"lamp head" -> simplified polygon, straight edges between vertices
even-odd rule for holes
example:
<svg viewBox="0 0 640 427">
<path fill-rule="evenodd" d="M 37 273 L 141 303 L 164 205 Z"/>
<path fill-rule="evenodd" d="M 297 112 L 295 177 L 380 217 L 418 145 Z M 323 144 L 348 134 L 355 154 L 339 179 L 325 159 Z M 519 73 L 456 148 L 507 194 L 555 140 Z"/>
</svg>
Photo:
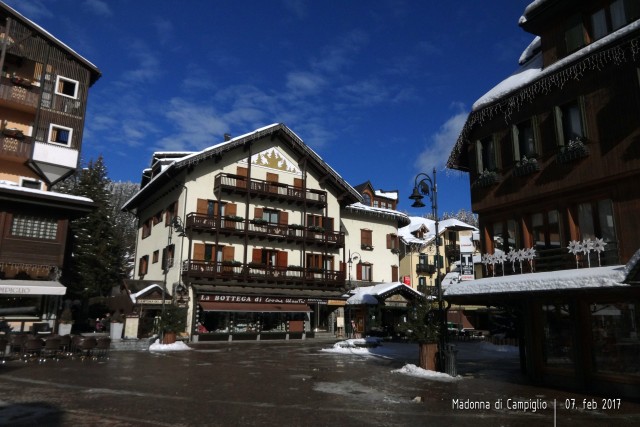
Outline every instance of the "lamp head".
<svg viewBox="0 0 640 427">
<path fill-rule="evenodd" d="M 411 199 L 417 201 L 421 200 L 424 196 L 420 193 L 420 191 L 417 186 L 415 186 L 412 193 L 409 197 Z"/>
</svg>

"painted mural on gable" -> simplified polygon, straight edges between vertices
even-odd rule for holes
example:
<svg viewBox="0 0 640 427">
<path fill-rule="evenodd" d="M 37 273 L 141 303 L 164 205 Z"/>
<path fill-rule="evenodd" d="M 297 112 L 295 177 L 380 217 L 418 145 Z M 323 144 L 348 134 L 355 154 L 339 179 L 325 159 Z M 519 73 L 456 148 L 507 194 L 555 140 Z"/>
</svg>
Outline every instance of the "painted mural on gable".
<svg viewBox="0 0 640 427">
<path fill-rule="evenodd" d="M 298 175 L 302 174 L 297 165 L 293 163 L 281 152 L 276 147 L 272 147 L 257 154 L 252 155 L 251 160 L 251 164 L 257 166 Z M 239 162 L 246 164 L 246 160 Z"/>
</svg>

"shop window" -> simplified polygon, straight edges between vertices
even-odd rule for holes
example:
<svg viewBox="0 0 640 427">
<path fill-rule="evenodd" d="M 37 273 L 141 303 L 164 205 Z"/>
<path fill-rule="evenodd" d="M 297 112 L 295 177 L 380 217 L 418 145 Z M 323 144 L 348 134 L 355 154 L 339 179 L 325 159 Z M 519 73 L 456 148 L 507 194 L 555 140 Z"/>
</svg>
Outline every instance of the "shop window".
<svg viewBox="0 0 640 427">
<path fill-rule="evenodd" d="M 512 137 L 514 157 L 514 161 L 520 161 L 525 158 L 529 159 L 537 157 L 539 154 L 537 146 L 537 139 L 536 135 L 537 133 L 535 124 L 536 122 L 534 118 L 512 126 Z"/>
<path fill-rule="evenodd" d="M 544 331 L 543 344 L 544 363 L 548 366 L 569 367 L 574 364 L 574 326 L 573 311 L 571 306 L 567 304 L 542 305 L 543 323 L 543 331 Z"/>
<path fill-rule="evenodd" d="M 76 99 L 78 96 L 78 89 L 79 85 L 78 81 L 73 80 L 62 76 L 57 76 L 55 93 L 57 94 Z"/>
<path fill-rule="evenodd" d="M 50 124 L 49 131 L 49 135 L 48 142 L 67 146 L 71 146 L 71 140 L 73 132 L 73 129 L 54 124 Z"/>
<path fill-rule="evenodd" d="M 592 334 L 592 358 L 596 372 L 640 376 L 640 367 L 637 362 L 640 351 L 640 340 L 639 336 L 640 320 L 640 299 L 631 301 L 606 303 L 601 301 L 593 302 L 589 305 L 591 318 Z"/>
<path fill-rule="evenodd" d="M 11 235 L 14 237 L 18 237 L 39 239 L 48 240 L 55 240 L 57 236 L 58 225 L 58 221 L 54 219 L 23 215 L 14 215 L 12 220 L 11 229 Z"/>
</svg>

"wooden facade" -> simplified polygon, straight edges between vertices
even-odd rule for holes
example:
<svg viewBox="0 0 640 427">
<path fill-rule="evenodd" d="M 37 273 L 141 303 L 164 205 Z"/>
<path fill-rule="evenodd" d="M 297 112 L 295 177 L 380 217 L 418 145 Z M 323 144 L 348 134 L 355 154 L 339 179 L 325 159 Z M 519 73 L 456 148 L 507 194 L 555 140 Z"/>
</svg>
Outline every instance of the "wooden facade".
<svg viewBox="0 0 640 427">
<path fill-rule="evenodd" d="M 489 254 L 527 248 L 536 248 L 536 260 L 522 271 L 534 281 L 540 272 L 626 264 L 640 247 L 640 230 L 637 225 L 637 216 L 640 212 L 640 121 L 640 3 L 624 0 L 561 1 L 548 0 L 530 5 L 519 25 L 539 37 L 530 46 L 521 70 L 476 102 L 449 159 L 448 167 L 469 172 L 472 209 L 479 217 L 483 253 Z M 596 390 L 617 390 L 626 395 L 637 395 L 632 391 L 640 382 L 638 359 L 640 348 L 636 332 L 620 329 L 625 322 L 636 323 L 639 319 L 633 308 L 640 300 L 637 285 L 603 288 L 586 282 L 583 289 L 538 291 L 534 288 L 518 293 L 471 295 L 451 297 L 457 303 L 490 303 L 515 306 L 520 314 L 523 366 L 534 380 Z M 607 338 L 626 348 L 624 367 L 612 369 L 613 359 L 606 358 L 597 325 L 604 327 Z M 573 343 L 560 364 L 550 361 L 548 353 L 562 334 Z M 596 254 L 584 251 L 574 255 L 567 249 L 572 243 L 597 241 L 605 243 L 604 250 Z M 557 337 L 550 329 L 562 324 Z M 596 366 L 595 360 L 606 360 L 607 365 Z M 607 316 L 600 315 L 604 304 Z"/>
</svg>

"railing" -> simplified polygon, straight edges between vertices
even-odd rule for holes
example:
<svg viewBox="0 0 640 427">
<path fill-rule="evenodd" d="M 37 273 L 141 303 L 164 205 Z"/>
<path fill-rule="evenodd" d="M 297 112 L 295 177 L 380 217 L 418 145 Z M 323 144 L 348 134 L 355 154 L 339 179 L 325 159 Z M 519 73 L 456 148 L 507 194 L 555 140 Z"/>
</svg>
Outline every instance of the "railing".
<svg viewBox="0 0 640 427">
<path fill-rule="evenodd" d="M 249 192 L 251 196 L 275 199 L 302 204 L 305 203 L 310 206 L 325 207 L 327 202 L 327 191 L 308 189 L 304 189 L 285 184 L 253 179 L 238 175 L 221 173 L 217 175 L 214 182 L 214 192 L 221 190 L 227 192 L 233 192 L 243 194 Z"/>
<path fill-rule="evenodd" d="M 10 156 L 22 159 L 26 159 L 30 157 L 31 153 L 31 146 L 32 138 L 26 136 L 21 139 L 10 137 L 0 134 L 0 155 L 5 156 Z"/>
<path fill-rule="evenodd" d="M 22 105 L 27 106 L 34 110 L 37 108 L 40 95 L 40 87 L 32 85 L 27 87 L 22 85 L 13 83 L 11 78 L 5 77 L 0 78 L 0 99 L 10 102 Z"/>
<path fill-rule="evenodd" d="M 206 280 L 237 281 L 259 286 L 264 285 L 272 286 L 276 284 L 282 287 L 303 287 L 307 289 L 336 289 L 345 287 L 345 272 L 293 266 L 283 267 L 271 266 L 253 263 L 243 264 L 239 262 L 220 261 L 204 261 L 186 260 L 183 266 L 183 274 L 193 280 Z"/>
<path fill-rule="evenodd" d="M 242 236 L 246 233 L 249 237 L 275 239 L 279 240 L 288 241 L 300 242 L 304 241 L 310 244 L 325 244 L 338 247 L 344 247 L 345 238 L 344 232 L 328 231 L 319 231 L 311 227 L 304 227 L 293 225 L 270 223 L 266 223 L 259 221 L 224 217 L 210 217 L 205 214 L 191 213 L 187 215 L 186 224 L 186 229 L 188 230 L 213 232 L 217 230 L 223 234 L 230 234 Z"/>
<path fill-rule="evenodd" d="M 419 274 L 426 274 L 431 275 L 435 273 L 436 269 L 435 270 L 435 265 L 425 264 L 417 264 L 416 267 L 416 273 Z"/>
</svg>

